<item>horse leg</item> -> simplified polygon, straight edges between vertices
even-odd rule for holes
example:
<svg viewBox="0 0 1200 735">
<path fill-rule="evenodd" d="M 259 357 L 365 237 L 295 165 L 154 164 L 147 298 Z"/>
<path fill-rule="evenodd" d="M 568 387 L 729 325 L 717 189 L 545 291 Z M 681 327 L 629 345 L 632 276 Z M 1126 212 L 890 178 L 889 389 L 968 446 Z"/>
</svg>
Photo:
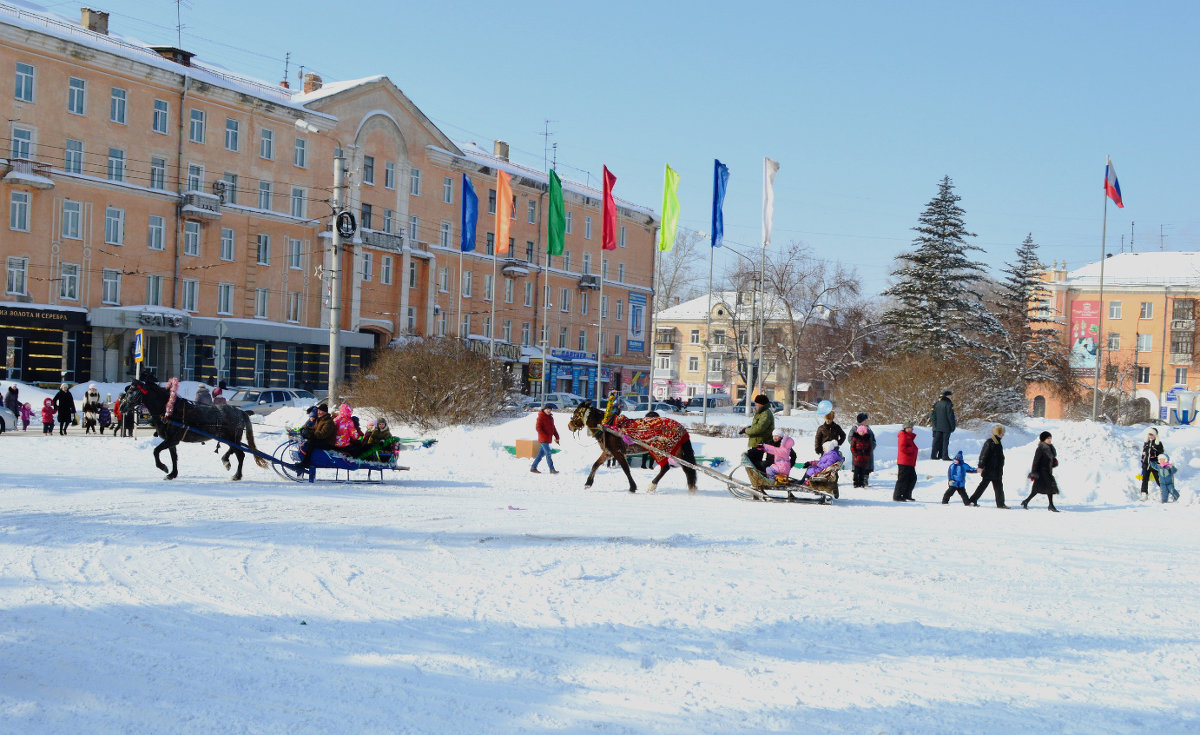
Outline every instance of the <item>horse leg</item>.
<svg viewBox="0 0 1200 735">
<path fill-rule="evenodd" d="M 230 445 L 224 455 L 221 456 L 221 460 L 225 469 L 228 471 L 231 469 L 231 464 L 229 460 L 229 456 L 234 452 L 234 447 Z M 221 445 L 218 443 L 218 447 Z M 240 479 L 235 477 L 234 479 Z"/>
<path fill-rule="evenodd" d="M 646 492 L 655 492 L 657 488 L 657 485 L 662 478 L 670 469 L 670 463 L 661 465 L 661 466 L 659 471 L 649 485 Z"/>
<path fill-rule="evenodd" d="M 242 479 L 242 472 L 245 455 L 243 450 L 238 449 L 234 451 L 238 462 L 237 471 L 231 479 L 235 481 Z"/>
<path fill-rule="evenodd" d="M 164 442 L 162 442 L 154 449 L 153 456 L 157 468 L 166 474 L 169 474 L 171 470 L 164 464 L 160 458 L 161 452 L 170 447 Z M 170 476 L 165 479 L 172 479 Z"/>
<path fill-rule="evenodd" d="M 176 443 L 171 443 L 168 448 L 169 454 L 171 458 L 171 470 L 165 479 L 174 480 L 178 474 L 177 458 Z"/>
<path fill-rule="evenodd" d="M 590 488 L 593 483 L 595 473 L 599 467 L 604 461 L 608 453 L 602 453 L 599 458 L 595 461 L 585 482 L 585 488 Z"/>
<path fill-rule="evenodd" d="M 622 451 L 617 451 L 614 456 L 625 473 L 627 478 L 629 481 L 629 492 L 634 494 L 637 490 L 637 487 L 632 475 L 627 459 Z M 653 489 L 653 484 L 651 487 L 651 492 Z"/>
</svg>

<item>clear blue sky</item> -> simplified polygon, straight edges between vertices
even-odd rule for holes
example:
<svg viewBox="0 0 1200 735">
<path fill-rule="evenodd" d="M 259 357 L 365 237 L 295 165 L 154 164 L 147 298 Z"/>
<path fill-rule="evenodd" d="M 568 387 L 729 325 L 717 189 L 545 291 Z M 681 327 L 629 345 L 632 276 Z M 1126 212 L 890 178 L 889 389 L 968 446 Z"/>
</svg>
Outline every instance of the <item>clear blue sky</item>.
<svg viewBox="0 0 1200 735">
<path fill-rule="evenodd" d="M 1096 260 L 1100 249 L 1104 157 L 1111 154 L 1125 196 L 1126 209 L 1108 208 L 1108 250 L 1117 252 L 1135 220 L 1136 250 L 1159 249 L 1161 225 L 1167 250 L 1200 250 L 1200 200 L 1195 175 L 1200 168 L 1199 4 L 1192 2 L 765 2 L 723 3 L 641 2 L 359 2 L 183 0 L 183 47 L 235 71 L 273 82 L 282 78 L 284 54 L 291 51 L 291 81 L 301 65 L 331 81 L 386 73 L 447 135 L 489 146 L 494 138 L 510 142 L 514 161 L 541 167 L 548 119 L 563 177 L 596 182 L 603 164 L 617 174 L 617 196 L 660 209 L 663 164 L 680 172 L 681 227 L 709 230 L 714 156 L 732 169 L 725 212 L 727 240 L 753 252 L 760 248 L 762 157 L 782 163 L 776 183 L 775 244 L 796 240 L 856 268 L 870 293 L 884 288 L 895 254 L 910 246 L 918 215 L 945 174 L 953 179 L 984 262 L 998 268 L 1031 231 L 1046 261 L 1065 259 L 1072 268 Z M 112 14 L 111 29 L 150 43 L 175 43 L 176 5 L 172 0 L 99 0 L 87 4 Z M 76 18 L 81 1 L 44 3 L 55 12 Z"/>
</svg>

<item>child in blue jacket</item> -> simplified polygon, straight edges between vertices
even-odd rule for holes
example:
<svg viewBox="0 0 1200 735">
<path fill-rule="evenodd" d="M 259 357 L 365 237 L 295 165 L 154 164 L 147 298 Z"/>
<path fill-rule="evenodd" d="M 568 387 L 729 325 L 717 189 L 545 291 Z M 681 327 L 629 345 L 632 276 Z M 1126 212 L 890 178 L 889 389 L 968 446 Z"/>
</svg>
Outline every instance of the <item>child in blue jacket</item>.
<svg viewBox="0 0 1200 735">
<path fill-rule="evenodd" d="M 1179 501 L 1179 494 L 1175 487 L 1174 477 L 1177 469 L 1169 460 L 1167 454 L 1160 454 L 1150 465 L 1151 469 L 1156 470 L 1161 488 L 1161 502 Z"/>
<path fill-rule="evenodd" d="M 970 504 L 969 499 L 965 491 L 965 477 L 967 473 L 978 473 L 977 469 L 966 464 L 963 459 L 963 455 L 961 451 L 956 453 L 952 463 L 948 469 L 948 489 L 943 496 L 942 504 L 948 504 L 950 498 L 957 492 L 966 506 Z"/>
</svg>

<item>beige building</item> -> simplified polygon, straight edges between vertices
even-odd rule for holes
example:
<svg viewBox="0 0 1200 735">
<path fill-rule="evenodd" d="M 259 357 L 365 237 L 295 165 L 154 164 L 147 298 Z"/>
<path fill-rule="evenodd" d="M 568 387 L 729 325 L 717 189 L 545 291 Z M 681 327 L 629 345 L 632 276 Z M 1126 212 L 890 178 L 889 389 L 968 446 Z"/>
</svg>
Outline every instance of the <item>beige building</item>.
<svg viewBox="0 0 1200 735">
<path fill-rule="evenodd" d="M 487 151 L 447 139 L 385 76 L 326 85 L 311 74 L 299 92 L 232 76 L 172 47 L 144 47 L 109 32 L 107 15 L 84 10 L 80 23 L 6 6 L 0 7 L 0 99 L 12 100 L 0 170 L 0 197 L 9 215 L 0 231 L 7 289 L 0 301 L 0 333 L 9 377 L 34 382 L 121 380 L 128 374 L 134 331 L 146 331 L 146 364 L 163 375 L 250 385 L 323 386 L 328 371 L 329 223 L 335 145 L 345 150 L 349 172 L 347 204 L 362 224 L 344 255 L 341 342 L 346 375 L 352 376 L 372 349 L 401 337 L 457 334 L 496 352 L 527 380 L 532 391 L 541 387 L 542 342 L 549 346 L 550 389 L 583 391 L 595 386 L 597 360 L 610 386 L 624 388 L 644 377 L 650 362 L 644 336 L 657 222 L 650 210 L 620 201 L 619 248 L 600 254 L 599 191 L 565 182 L 568 218 L 567 253 L 548 263 L 544 251 L 545 174 L 512 164 L 502 143 Z M 497 262 L 490 255 L 496 170 L 501 167 L 513 176 L 512 252 Z M 471 178 L 480 201 L 476 251 L 460 256 L 462 175 Z"/>
</svg>

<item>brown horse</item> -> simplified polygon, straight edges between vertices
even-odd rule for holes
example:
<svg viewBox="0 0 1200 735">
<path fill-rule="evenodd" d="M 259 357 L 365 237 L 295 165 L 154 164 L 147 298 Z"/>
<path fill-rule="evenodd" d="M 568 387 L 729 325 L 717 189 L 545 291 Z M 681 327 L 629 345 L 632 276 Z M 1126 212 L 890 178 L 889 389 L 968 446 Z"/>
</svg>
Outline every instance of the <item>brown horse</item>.
<svg viewBox="0 0 1200 735">
<path fill-rule="evenodd" d="M 669 455 L 694 464 L 696 460 L 688 432 L 682 424 L 669 418 L 654 418 L 632 419 L 617 415 L 610 425 L 614 430 L 624 433 L 654 448 L 650 453 L 652 457 L 660 466 L 660 470 L 647 488 L 647 492 L 655 492 L 658 483 L 670 468 Z M 567 426 L 574 433 L 585 427 L 600 445 L 603 452 L 593 465 L 584 486 L 591 488 L 597 470 L 607 457 L 612 456 L 620 465 L 629 481 L 629 493 L 637 491 L 625 454 L 627 445 L 621 437 L 600 427 L 605 413 L 585 401 L 574 412 Z M 695 493 L 697 476 L 694 468 L 680 464 L 687 479 L 689 493 Z"/>
</svg>

